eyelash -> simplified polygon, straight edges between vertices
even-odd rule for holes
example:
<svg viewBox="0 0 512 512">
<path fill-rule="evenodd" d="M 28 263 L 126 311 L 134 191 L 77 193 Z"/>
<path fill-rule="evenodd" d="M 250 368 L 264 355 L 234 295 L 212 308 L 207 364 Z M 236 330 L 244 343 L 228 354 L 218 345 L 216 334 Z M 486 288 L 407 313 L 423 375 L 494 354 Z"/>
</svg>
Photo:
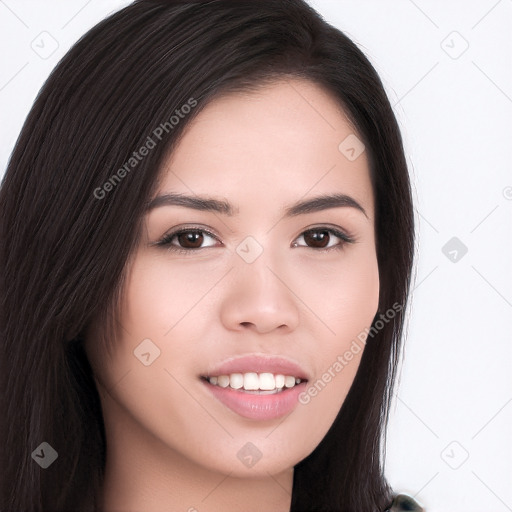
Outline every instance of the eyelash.
<svg viewBox="0 0 512 512">
<path fill-rule="evenodd" d="M 201 227 L 188 227 L 186 228 L 182 228 L 167 234 L 158 242 L 154 245 L 167 247 L 165 248 L 170 251 L 180 254 L 188 254 L 195 252 L 208 248 L 209 247 L 191 248 L 182 248 L 176 245 L 171 244 L 172 240 L 177 236 L 184 233 L 202 233 L 214 238 L 218 241 L 218 237 L 206 229 Z M 318 248 L 306 246 L 294 246 L 297 247 L 303 247 L 315 250 L 321 252 L 327 252 L 333 250 L 339 250 L 343 249 L 345 245 L 355 243 L 356 240 L 340 230 L 331 227 L 323 226 L 310 228 L 302 232 L 297 239 L 308 233 L 315 232 L 326 232 L 340 239 L 340 243 L 334 246 L 325 248 Z"/>
</svg>

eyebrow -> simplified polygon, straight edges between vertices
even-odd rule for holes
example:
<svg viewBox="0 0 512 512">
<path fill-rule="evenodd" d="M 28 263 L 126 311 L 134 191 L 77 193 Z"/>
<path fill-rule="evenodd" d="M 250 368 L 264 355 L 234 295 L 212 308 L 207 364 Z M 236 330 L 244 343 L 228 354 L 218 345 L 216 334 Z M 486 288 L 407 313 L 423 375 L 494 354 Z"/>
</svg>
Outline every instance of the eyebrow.
<svg viewBox="0 0 512 512">
<path fill-rule="evenodd" d="M 197 210 L 214 212 L 230 216 L 235 215 L 235 210 L 233 206 L 226 201 L 206 197 L 192 196 L 187 196 L 182 194 L 172 193 L 168 193 L 156 197 L 148 203 L 146 210 L 148 212 L 156 208 L 164 206 L 179 206 Z M 344 194 L 334 194 L 330 195 L 323 195 L 310 199 L 300 201 L 286 208 L 284 217 L 292 217 L 304 214 L 312 213 L 338 207 L 349 207 L 354 208 L 360 211 L 368 218 L 368 216 L 364 208 L 352 197 Z"/>
</svg>

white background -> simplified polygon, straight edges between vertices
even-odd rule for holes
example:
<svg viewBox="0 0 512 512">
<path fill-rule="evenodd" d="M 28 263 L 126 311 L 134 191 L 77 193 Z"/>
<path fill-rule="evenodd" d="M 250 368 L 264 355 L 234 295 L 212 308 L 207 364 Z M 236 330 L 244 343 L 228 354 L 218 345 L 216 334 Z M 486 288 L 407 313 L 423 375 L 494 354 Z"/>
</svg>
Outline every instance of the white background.
<svg viewBox="0 0 512 512">
<path fill-rule="evenodd" d="M 413 494 L 430 512 L 512 512 L 512 337 L 510 333 L 512 314 L 512 148 L 512 0 L 447 1 L 435 0 L 309 0 L 312 5 L 329 21 L 352 38 L 372 61 L 383 81 L 401 125 L 414 188 L 418 226 L 417 263 L 404 362 L 388 434 L 386 473 L 395 490 Z M 81 35 L 111 12 L 130 2 L 115 0 L 0 0 L 0 177 L 4 171 L 17 136 L 40 87 L 60 58 Z M 443 248 L 455 236 L 456 245 Z M 461 243 L 468 249 L 464 256 Z"/>
</svg>

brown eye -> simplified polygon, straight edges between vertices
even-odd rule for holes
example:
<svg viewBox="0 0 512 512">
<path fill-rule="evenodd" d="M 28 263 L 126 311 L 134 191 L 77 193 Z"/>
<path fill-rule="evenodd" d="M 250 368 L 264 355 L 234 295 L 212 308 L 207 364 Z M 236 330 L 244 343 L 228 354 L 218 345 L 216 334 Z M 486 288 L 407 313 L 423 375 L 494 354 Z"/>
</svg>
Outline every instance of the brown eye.
<svg viewBox="0 0 512 512">
<path fill-rule="evenodd" d="M 159 241 L 157 245 L 164 246 L 170 250 L 185 253 L 191 253 L 195 250 L 211 247 L 218 246 L 219 242 L 218 238 L 208 231 L 201 229 L 181 229 L 166 235 Z"/>
<path fill-rule="evenodd" d="M 330 237 L 329 231 L 325 230 L 320 231 L 319 229 L 315 231 L 308 231 L 304 233 L 304 240 L 307 245 L 311 247 L 318 248 L 324 248 L 329 245 Z"/>
<path fill-rule="evenodd" d="M 176 235 L 177 240 L 179 245 L 183 248 L 196 249 L 201 248 L 202 244 L 204 240 L 204 236 L 202 232 L 196 231 L 185 231 L 187 232 L 182 232 Z"/>
<path fill-rule="evenodd" d="M 346 245 L 344 244 L 354 243 L 354 239 L 349 236 L 340 230 L 326 227 L 321 227 L 313 229 L 308 229 L 299 236 L 293 244 L 293 247 L 306 247 L 312 249 L 324 250 L 327 251 L 333 249 L 341 249 Z"/>
</svg>

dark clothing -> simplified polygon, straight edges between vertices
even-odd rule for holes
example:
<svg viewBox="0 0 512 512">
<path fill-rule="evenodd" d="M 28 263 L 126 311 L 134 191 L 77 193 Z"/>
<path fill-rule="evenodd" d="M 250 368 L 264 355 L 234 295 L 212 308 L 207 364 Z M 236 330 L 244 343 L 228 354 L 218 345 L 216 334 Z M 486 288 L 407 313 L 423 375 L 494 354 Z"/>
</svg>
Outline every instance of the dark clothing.
<svg viewBox="0 0 512 512">
<path fill-rule="evenodd" d="M 403 494 L 399 494 L 394 497 L 392 504 L 383 512 L 425 512 L 425 509 L 418 504 L 413 498 L 407 495 Z"/>
</svg>

